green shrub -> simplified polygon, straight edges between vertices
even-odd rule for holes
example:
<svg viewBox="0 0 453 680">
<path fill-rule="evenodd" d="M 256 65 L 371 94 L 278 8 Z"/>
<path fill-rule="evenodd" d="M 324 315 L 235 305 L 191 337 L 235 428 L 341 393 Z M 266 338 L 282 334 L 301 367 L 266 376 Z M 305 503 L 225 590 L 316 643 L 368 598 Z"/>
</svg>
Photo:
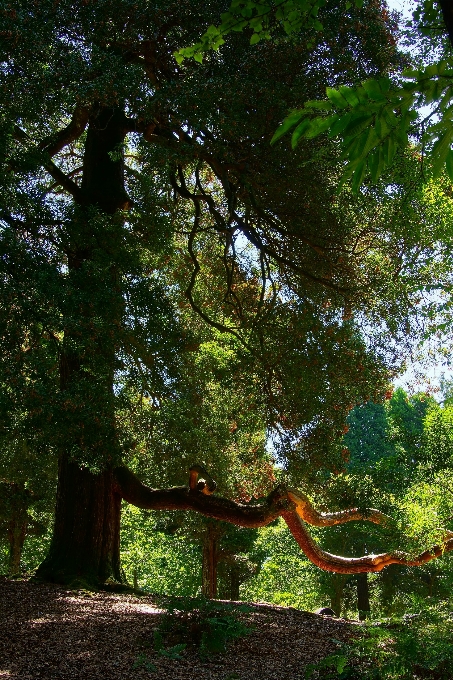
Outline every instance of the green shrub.
<svg viewBox="0 0 453 680">
<path fill-rule="evenodd" d="M 239 605 L 227 604 L 200 598 L 162 598 L 160 602 L 167 610 L 158 629 L 155 633 L 163 649 L 164 642 L 175 643 L 173 649 L 179 644 L 189 645 L 196 648 L 202 658 L 218 653 L 224 653 L 229 642 L 234 639 L 247 635 L 251 629 L 240 620 L 239 615 L 252 610 L 246 605 Z"/>
<path fill-rule="evenodd" d="M 338 643 L 338 653 L 328 656 L 319 663 L 310 665 L 306 670 L 306 677 L 313 677 L 331 678 L 337 680 L 452 680 L 453 640 L 453 614 L 446 604 L 429 607 L 423 611 L 397 619 L 366 625 L 361 633 L 348 644 Z"/>
</svg>

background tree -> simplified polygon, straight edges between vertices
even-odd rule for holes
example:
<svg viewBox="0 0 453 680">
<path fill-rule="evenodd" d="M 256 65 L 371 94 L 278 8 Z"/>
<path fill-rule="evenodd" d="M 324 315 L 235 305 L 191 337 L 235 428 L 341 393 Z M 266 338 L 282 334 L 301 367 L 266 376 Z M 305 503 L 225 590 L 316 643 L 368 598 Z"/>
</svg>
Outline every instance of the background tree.
<svg viewBox="0 0 453 680">
<path fill-rule="evenodd" d="M 12 427 L 7 433 L 3 433 L 1 440 L 0 477 L 0 545 L 7 545 L 7 553 L 5 557 L 6 573 L 11 576 L 21 574 L 21 558 L 26 536 L 43 536 L 51 525 L 54 501 L 57 470 L 54 459 L 47 460 L 42 450 L 30 450 L 30 446 L 20 435 L 16 438 Z"/>
</svg>

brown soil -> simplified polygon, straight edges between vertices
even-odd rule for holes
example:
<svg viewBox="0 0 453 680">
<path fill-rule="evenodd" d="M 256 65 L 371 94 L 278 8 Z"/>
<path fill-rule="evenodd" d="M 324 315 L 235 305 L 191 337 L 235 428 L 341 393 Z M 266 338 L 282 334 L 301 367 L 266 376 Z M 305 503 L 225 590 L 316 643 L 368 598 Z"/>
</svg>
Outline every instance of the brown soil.
<svg viewBox="0 0 453 680">
<path fill-rule="evenodd" d="M 0 678 L 23 680 L 97 680 L 154 680 L 297 680 L 303 678 L 305 665 L 318 661 L 337 650 L 335 640 L 346 641 L 357 629 L 358 623 L 325 617 L 289 608 L 260 604 L 251 605 L 251 611 L 241 614 L 241 620 L 254 628 L 249 634 L 230 643 L 226 653 L 214 655 L 207 659 L 201 659 L 196 645 L 189 643 L 180 660 L 173 660 L 158 654 L 153 647 L 153 631 L 161 624 L 164 613 L 155 597 L 96 592 L 72 591 L 56 586 L 20 580 L 0 579 Z M 147 661 L 154 667 L 144 667 Z"/>
</svg>

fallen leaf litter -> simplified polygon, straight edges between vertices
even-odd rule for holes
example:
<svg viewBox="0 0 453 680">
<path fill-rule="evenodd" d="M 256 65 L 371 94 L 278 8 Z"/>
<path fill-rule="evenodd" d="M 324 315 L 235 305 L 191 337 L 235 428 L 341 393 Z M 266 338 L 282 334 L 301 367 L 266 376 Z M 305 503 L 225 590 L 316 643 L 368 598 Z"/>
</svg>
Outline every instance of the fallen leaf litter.
<svg viewBox="0 0 453 680">
<path fill-rule="evenodd" d="M 358 624 L 285 607 L 263 604 L 250 605 L 251 611 L 240 614 L 241 620 L 253 629 L 249 634 L 229 643 L 226 653 L 214 655 L 208 659 L 201 659 L 197 650 L 189 645 L 180 655 L 180 661 L 162 657 L 153 650 L 153 631 L 159 626 L 164 614 L 156 597 L 100 592 L 71 591 L 58 586 L 1 578 L 0 583 L 0 680 L 233 680 L 303 680 L 305 667 L 337 651 L 336 641 L 348 641 Z M 137 666 L 139 657 L 143 662 Z"/>
</svg>

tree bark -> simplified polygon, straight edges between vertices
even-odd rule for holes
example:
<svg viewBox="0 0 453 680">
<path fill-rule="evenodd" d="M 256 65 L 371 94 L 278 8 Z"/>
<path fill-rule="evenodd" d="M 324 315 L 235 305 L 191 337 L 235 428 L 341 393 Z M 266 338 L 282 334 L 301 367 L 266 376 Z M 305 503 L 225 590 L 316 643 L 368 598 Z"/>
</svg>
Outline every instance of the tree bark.
<svg viewBox="0 0 453 680">
<path fill-rule="evenodd" d="M 439 4 L 441 8 L 444 23 L 448 33 L 451 46 L 453 47 L 453 7 L 450 0 L 439 0 Z"/>
<path fill-rule="evenodd" d="M 359 620 L 365 620 L 369 615 L 370 611 L 369 590 L 369 586 L 368 577 L 367 573 L 362 573 L 357 575 L 357 594 L 358 610 Z"/>
<path fill-rule="evenodd" d="M 99 108 L 91 117 L 86 140 L 83 167 L 82 190 L 86 204 L 96 206 L 107 214 L 113 214 L 118 210 L 125 210 L 131 206 L 131 202 L 125 190 L 124 181 L 124 154 L 123 145 L 128 128 L 126 116 L 120 108 Z"/>
<path fill-rule="evenodd" d="M 232 564 L 230 570 L 230 600 L 237 601 L 240 599 L 240 586 L 241 582 L 240 575 L 240 569 L 238 565 Z"/>
<path fill-rule="evenodd" d="M 347 578 L 342 574 L 335 574 L 332 578 L 332 588 L 330 596 L 330 604 L 331 608 L 335 613 L 336 617 L 340 618 L 343 606 L 343 594 L 344 588 Z"/>
<path fill-rule="evenodd" d="M 347 522 L 361 520 L 381 524 L 387 524 L 390 518 L 374 509 L 369 509 L 362 512 L 357 509 L 353 509 L 332 513 L 318 513 L 304 494 L 279 486 L 259 505 L 237 503 L 221 497 L 213 496 L 210 489 L 210 483 L 197 482 L 192 467 L 188 486 L 154 490 L 146 486 L 126 467 L 118 467 L 114 471 L 118 492 L 125 500 L 143 509 L 180 510 L 195 510 L 204 515 L 245 527 L 258 527 L 267 525 L 279 516 L 285 520 L 294 538 L 306 556 L 317 566 L 326 571 L 343 574 L 353 574 L 379 572 L 389 565 L 419 566 L 446 553 L 453 550 L 453 531 L 443 530 L 443 542 L 414 557 L 402 552 L 388 553 L 349 558 L 332 554 L 321 549 L 315 542 L 308 531 L 305 522 L 319 526 L 330 526 Z"/>
<path fill-rule="evenodd" d="M 67 441 L 62 442 L 59 463 L 57 499 L 54 530 L 49 553 L 37 572 L 37 577 L 53 582 L 66 583 L 80 582 L 96 586 L 111 581 L 123 584 L 125 578 L 120 566 L 119 540 L 121 495 L 115 490 L 116 484 L 109 461 L 117 451 L 114 417 L 113 379 L 116 353 L 115 340 L 109 330 L 114 319 L 121 316 L 123 301 L 117 285 L 113 258 L 110 266 L 99 267 L 94 259 L 93 244 L 104 251 L 105 264 L 111 246 L 102 234 L 93 233 L 88 210 L 90 206 L 110 215 L 131 205 L 124 187 L 123 141 L 127 132 L 126 118 L 123 110 L 96 106 L 91 112 L 85 146 L 79 204 L 68 239 L 68 285 L 73 286 L 72 297 L 77 302 L 71 307 L 69 302 L 60 365 L 60 384 L 62 408 L 60 417 L 66 425 Z M 84 459 L 98 461 L 98 465 L 104 472 L 96 474 L 78 462 Z M 84 119 L 78 125 L 84 127 Z"/>
<path fill-rule="evenodd" d="M 123 583 L 125 578 L 120 566 L 120 519 L 121 497 L 115 492 L 112 471 L 107 471 L 96 475 L 63 457 L 60 461 L 54 531 L 48 555 L 37 571 L 36 577 L 52 582 L 68 584 L 73 583 L 85 583 L 89 585 L 98 585 L 108 582 Z"/>
<path fill-rule="evenodd" d="M 383 611 L 387 617 L 393 612 L 392 607 L 396 591 L 396 567 L 391 566 L 382 573 L 381 586 L 381 594 Z"/>
<path fill-rule="evenodd" d="M 217 597 L 217 575 L 218 553 L 218 533 L 215 526 L 209 524 L 203 544 L 202 559 L 202 593 L 205 598 L 213 599 Z"/>
<path fill-rule="evenodd" d="M 20 574 L 20 566 L 23 547 L 27 531 L 28 523 L 27 512 L 15 512 L 9 523 L 8 530 L 9 551 L 8 566 L 8 576 L 14 576 Z"/>
<path fill-rule="evenodd" d="M 29 525 L 30 519 L 28 513 L 28 509 L 31 503 L 31 495 L 28 489 L 26 489 L 23 483 L 11 482 L 0 483 L 0 490 L 2 505 L 0 509 L 0 515 L 3 508 L 6 524 L 6 534 L 9 545 L 8 564 L 8 576 L 14 576 L 20 574 L 20 565 L 24 542 L 29 529 Z"/>
</svg>

